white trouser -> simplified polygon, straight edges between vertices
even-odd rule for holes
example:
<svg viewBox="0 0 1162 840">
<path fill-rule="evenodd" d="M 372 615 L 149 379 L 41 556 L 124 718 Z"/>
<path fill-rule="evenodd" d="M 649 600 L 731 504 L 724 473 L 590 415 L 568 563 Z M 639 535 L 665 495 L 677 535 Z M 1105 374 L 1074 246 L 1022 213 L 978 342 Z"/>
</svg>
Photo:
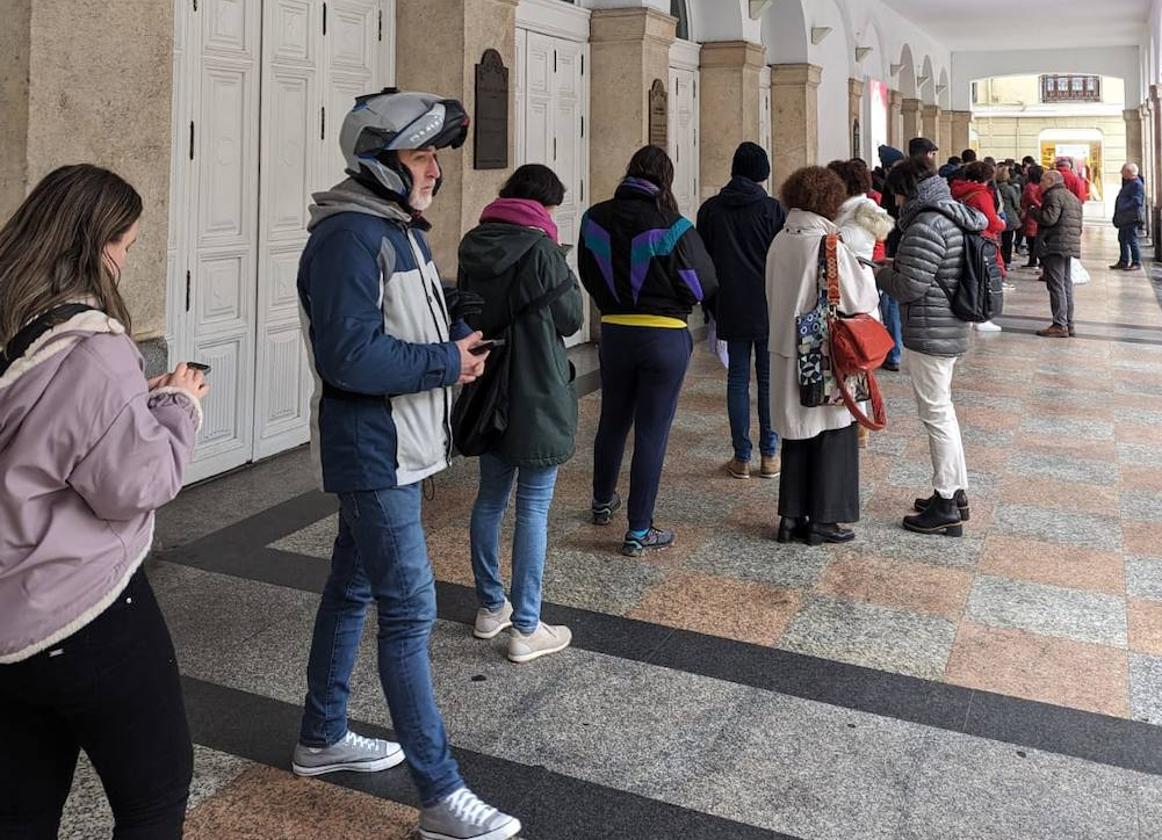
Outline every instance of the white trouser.
<svg viewBox="0 0 1162 840">
<path fill-rule="evenodd" d="M 919 416 L 928 433 L 933 471 L 933 488 L 942 498 L 951 499 L 959 488 L 967 490 L 968 478 L 960 427 L 952 401 L 951 385 L 957 357 L 940 357 L 909 351 L 906 356 L 917 404 Z"/>
</svg>

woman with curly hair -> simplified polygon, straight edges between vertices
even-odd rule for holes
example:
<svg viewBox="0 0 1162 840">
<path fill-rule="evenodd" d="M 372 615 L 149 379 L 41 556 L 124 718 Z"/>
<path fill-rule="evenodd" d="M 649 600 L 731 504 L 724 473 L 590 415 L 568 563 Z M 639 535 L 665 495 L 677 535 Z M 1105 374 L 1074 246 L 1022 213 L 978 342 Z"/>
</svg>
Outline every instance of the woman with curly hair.
<svg viewBox="0 0 1162 840">
<path fill-rule="evenodd" d="M 859 466 L 857 432 L 852 415 L 844 405 L 807 407 L 801 404 L 796 318 L 816 307 L 820 289 L 819 264 L 820 248 L 826 236 L 840 233 L 834 221 L 849 193 L 841 177 L 828 169 L 815 166 L 797 170 L 784 183 L 781 197 L 788 214 L 785 226 L 774 241 L 767 262 L 767 294 L 769 310 L 773 416 L 777 432 L 784 441 L 779 496 L 779 542 L 801 541 L 811 545 L 852 540 L 855 533 L 840 524 L 859 520 Z M 855 252 L 842 242 L 837 245 L 840 310 L 846 314 L 877 313 L 880 299 L 872 275 L 861 267 Z"/>
</svg>

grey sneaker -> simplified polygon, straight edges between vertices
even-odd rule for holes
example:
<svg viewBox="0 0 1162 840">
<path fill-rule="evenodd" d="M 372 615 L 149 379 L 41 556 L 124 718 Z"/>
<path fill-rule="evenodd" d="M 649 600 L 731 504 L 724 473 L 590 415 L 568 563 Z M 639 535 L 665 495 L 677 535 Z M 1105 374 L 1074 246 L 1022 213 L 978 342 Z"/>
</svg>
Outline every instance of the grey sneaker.
<svg viewBox="0 0 1162 840">
<path fill-rule="evenodd" d="M 545 655 L 555 653 L 565 649 L 571 642 L 571 632 L 568 627 L 562 625 L 554 626 L 540 622 L 532 634 L 525 635 L 514 627 L 510 636 L 507 656 L 509 660 L 515 663 L 527 663 Z"/>
<path fill-rule="evenodd" d="M 513 612 L 512 604 L 506 598 L 501 608 L 494 612 L 483 607 L 479 608 L 476 616 L 473 634 L 477 639 L 488 640 L 494 638 L 501 632 L 512 625 L 511 617 Z"/>
<path fill-rule="evenodd" d="M 420 822 L 419 833 L 422 840 L 506 840 L 515 836 L 521 829 L 521 824 L 516 818 L 500 812 L 480 800 L 467 787 L 462 787 L 434 805 L 423 809 Z"/>
<path fill-rule="evenodd" d="M 404 761 L 404 754 L 399 744 L 381 739 L 366 738 L 349 731 L 334 745 L 324 748 L 315 748 L 297 744 L 293 752 L 292 767 L 294 774 L 301 776 L 315 776 L 338 771 L 369 772 L 378 772 L 398 765 Z"/>
</svg>

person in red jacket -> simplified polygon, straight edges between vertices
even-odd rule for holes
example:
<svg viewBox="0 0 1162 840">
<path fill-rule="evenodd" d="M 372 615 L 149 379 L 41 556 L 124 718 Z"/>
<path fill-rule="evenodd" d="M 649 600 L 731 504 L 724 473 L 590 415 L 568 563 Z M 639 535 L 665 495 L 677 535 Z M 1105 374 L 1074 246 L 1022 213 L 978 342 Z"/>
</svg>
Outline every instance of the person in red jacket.
<svg viewBox="0 0 1162 840">
<path fill-rule="evenodd" d="M 1071 158 L 1063 157 L 1055 160 L 1055 168 L 1062 174 L 1066 188 L 1071 192 L 1083 203 L 1087 202 L 1089 195 L 1088 182 L 1074 171 L 1074 162 Z"/>
<path fill-rule="evenodd" d="M 1021 199 L 1021 210 L 1028 250 L 1028 261 L 1024 268 L 1038 268 L 1038 260 L 1036 244 L 1038 233 L 1038 224 L 1029 208 L 1041 208 L 1041 190 L 1040 183 L 1044 170 L 1042 166 L 1032 164 L 1028 169 L 1026 174 L 1027 182 L 1024 188 Z"/>
<path fill-rule="evenodd" d="M 977 210 L 985 216 L 989 225 L 981 235 L 997 243 L 997 261 L 1003 277 L 1005 273 L 1005 266 L 1000 254 L 1000 238 L 1007 225 L 998 212 L 997 201 L 989 185 L 995 175 L 995 166 L 985 161 L 976 161 L 963 168 L 963 180 L 954 181 L 951 186 L 951 191 L 954 198 L 967 206 Z M 978 330 L 984 332 L 999 332 L 1001 328 L 991 321 L 975 324 Z"/>
</svg>

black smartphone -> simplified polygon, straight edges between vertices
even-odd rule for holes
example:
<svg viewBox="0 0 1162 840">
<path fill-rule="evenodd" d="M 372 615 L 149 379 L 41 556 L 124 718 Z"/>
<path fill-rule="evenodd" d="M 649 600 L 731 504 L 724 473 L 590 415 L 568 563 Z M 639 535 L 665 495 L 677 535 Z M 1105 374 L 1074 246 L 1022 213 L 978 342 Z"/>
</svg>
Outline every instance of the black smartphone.
<svg viewBox="0 0 1162 840">
<path fill-rule="evenodd" d="M 187 362 L 186 364 L 189 369 L 202 372 L 204 376 L 212 370 L 211 366 L 207 364 L 196 362 Z"/>
<path fill-rule="evenodd" d="M 493 340 L 484 340 L 470 348 L 469 352 L 474 355 L 481 355 L 503 346 L 507 343 L 504 339 L 495 339 Z"/>
</svg>

